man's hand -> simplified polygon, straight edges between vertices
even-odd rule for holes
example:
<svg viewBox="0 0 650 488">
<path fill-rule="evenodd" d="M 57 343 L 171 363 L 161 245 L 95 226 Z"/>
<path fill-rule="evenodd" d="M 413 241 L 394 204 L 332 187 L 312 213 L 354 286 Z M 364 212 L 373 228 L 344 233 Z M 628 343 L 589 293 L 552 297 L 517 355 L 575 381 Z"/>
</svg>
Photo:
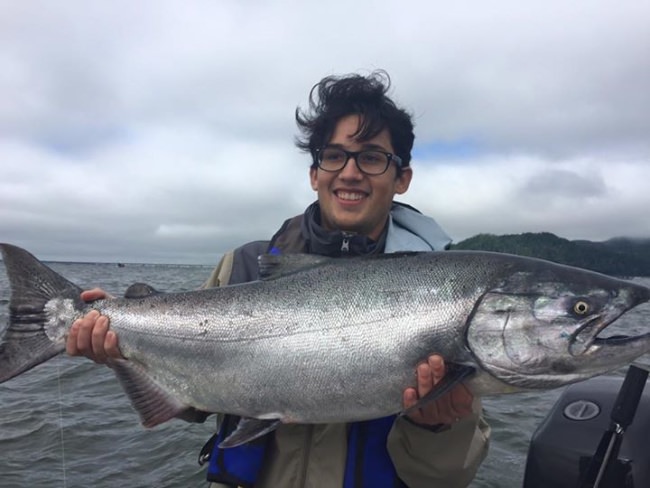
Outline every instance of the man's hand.
<svg viewBox="0 0 650 488">
<path fill-rule="evenodd" d="M 408 414 L 409 418 L 416 423 L 426 425 L 446 424 L 450 425 L 471 414 L 472 410 L 473 395 L 463 384 L 459 384 L 439 398 Z M 427 362 L 417 366 L 417 388 L 407 388 L 403 395 L 403 404 L 405 409 L 409 408 L 416 404 L 418 400 L 426 395 L 442 380 L 446 371 L 443 358 L 438 355 L 430 355 Z"/>
<path fill-rule="evenodd" d="M 106 363 L 108 358 L 122 358 L 118 345 L 117 335 L 109 329 L 109 319 L 105 316 L 100 315 L 98 311 L 94 310 L 83 317 L 75 321 L 71 327 L 66 344 L 66 352 L 72 356 L 84 356 L 98 363 Z M 88 302 L 112 297 L 98 287 L 81 293 L 81 299 Z"/>
</svg>

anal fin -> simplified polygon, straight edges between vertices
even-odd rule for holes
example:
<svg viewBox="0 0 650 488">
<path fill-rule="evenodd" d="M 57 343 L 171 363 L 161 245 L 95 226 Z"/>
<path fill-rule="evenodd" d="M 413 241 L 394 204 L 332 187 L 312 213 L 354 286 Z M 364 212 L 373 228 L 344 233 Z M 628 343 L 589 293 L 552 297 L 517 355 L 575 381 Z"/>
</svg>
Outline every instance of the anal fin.
<svg viewBox="0 0 650 488">
<path fill-rule="evenodd" d="M 139 415 L 143 426 L 149 428 L 154 427 L 175 417 L 187 418 L 188 411 L 195 410 L 188 405 L 184 404 L 164 390 L 148 375 L 144 367 L 137 362 L 124 359 L 110 359 L 109 363 L 130 400 L 132 405 Z"/>
</svg>

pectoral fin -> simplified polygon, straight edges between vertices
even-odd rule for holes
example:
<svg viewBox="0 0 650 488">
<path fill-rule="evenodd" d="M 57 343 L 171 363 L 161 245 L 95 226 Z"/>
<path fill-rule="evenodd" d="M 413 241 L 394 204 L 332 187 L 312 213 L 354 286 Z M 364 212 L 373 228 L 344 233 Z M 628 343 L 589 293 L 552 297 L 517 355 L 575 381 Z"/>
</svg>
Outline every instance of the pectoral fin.
<svg viewBox="0 0 650 488">
<path fill-rule="evenodd" d="M 473 375 L 476 371 L 474 367 L 452 363 L 446 363 L 446 373 L 442 380 L 437 384 L 433 388 L 427 395 L 419 399 L 417 403 L 409 408 L 402 411 L 399 416 L 407 415 L 440 397 Z"/>
<path fill-rule="evenodd" d="M 250 418 L 241 418 L 234 432 L 231 434 L 223 441 L 219 445 L 220 448 L 228 448 L 235 447 L 253 440 L 275 430 L 282 422 L 278 419 L 265 420 Z"/>
</svg>

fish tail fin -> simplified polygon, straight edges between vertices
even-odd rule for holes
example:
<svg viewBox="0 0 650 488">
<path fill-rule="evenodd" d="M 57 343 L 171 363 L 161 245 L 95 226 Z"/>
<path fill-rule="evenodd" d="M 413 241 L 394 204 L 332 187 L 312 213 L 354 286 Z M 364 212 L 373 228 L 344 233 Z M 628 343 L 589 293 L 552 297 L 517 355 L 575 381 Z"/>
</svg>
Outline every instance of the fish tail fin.
<svg viewBox="0 0 650 488">
<path fill-rule="evenodd" d="M 0 244 L 0 248 L 9 281 L 11 292 L 9 303 L 9 323 L 0 337 L 0 383 L 8 380 L 61 353 L 65 348 L 65 340 L 71 322 L 83 307 L 83 302 L 80 297 L 81 289 L 43 264 L 31 254 L 23 249 L 9 244 Z"/>
</svg>

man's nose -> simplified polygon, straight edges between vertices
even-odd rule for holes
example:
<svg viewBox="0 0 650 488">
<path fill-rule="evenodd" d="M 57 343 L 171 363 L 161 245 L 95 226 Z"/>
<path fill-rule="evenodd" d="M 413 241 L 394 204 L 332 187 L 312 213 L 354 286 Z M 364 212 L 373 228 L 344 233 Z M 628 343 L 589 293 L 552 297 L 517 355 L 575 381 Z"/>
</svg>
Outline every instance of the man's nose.
<svg viewBox="0 0 650 488">
<path fill-rule="evenodd" d="M 345 166 L 341 170 L 338 176 L 342 179 L 360 179 L 363 177 L 363 173 L 359 169 L 353 156 L 350 156 L 347 161 Z"/>
</svg>

